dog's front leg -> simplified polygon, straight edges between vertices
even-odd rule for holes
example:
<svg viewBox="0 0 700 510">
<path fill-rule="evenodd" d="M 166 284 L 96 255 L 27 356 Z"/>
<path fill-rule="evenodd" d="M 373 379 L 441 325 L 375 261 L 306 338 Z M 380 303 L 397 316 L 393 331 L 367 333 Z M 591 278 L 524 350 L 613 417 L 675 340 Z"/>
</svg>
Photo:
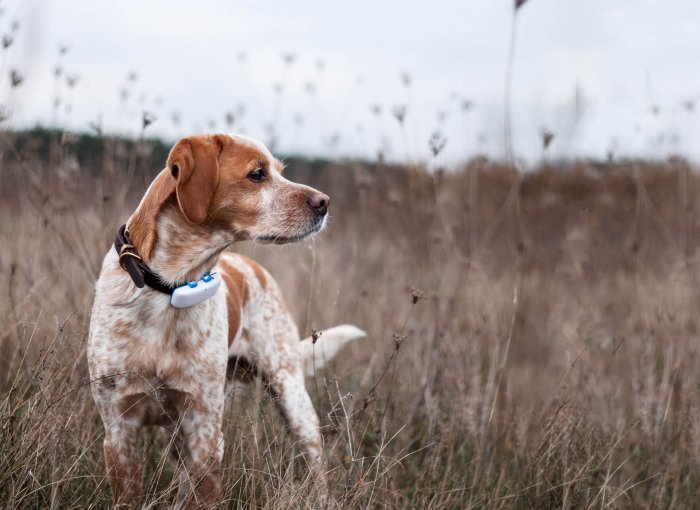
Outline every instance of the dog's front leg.
<svg viewBox="0 0 700 510">
<path fill-rule="evenodd" d="M 223 390 L 220 403 L 213 407 L 197 406 L 186 411 L 182 417 L 178 432 L 182 446 L 179 450 L 181 465 L 185 470 L 180 480 L 180 489 L 178 493 L 178 508 L 201 509 L 213 507 L 221 495 L 221 466 L 224 449 L 224 441 L 221 429 L 223 410 Z"/>
<path fill-rule="evenodd" d="M 141 424 L 134 420 L 119 418 L 107 427 L 104 443 L 104 451 L 107 475 L 112 492 L 114 509 L 137 509 L 141 501 L 141 470 L 140 447 L 140 436 Z"/>
</svg>

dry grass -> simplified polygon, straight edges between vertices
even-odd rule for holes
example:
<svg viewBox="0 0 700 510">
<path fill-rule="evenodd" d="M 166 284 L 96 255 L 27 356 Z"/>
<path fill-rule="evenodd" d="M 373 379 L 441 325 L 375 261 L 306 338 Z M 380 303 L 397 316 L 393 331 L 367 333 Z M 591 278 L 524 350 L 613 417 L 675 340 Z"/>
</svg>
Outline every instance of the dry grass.
<svg viewBox="0 0 700 510">
<path fill-rule="evenodd" d="M 312 244 L 272 248 L 242 244 L 238 248 L 264 263 L 278 279 L 303 333 L 348 321 L 363 327 L 370 335 L 307 384 L 322 420 L 333 498 L 344 508 L 691 508 L 698 501 L 700 442 L 697 257 L 698 178 L 680 160 L 662 164 L 564 165 L 522 175 L 478 159 L 460 171 L 430 177 L 423 169 L 380 167 L 357 163 L 292 166 L 291 177 L 321 188 L 333 197 L 331 229 Z M 45 158 L 29 145 L 17 153 L 12 137 L 2 134 L 4 156 L 0 174 L 0 316 L 4 326 L 0 335 L 0 508 L 106 508 L 111 500 L 103 474 L 101 421 L 90 396 L 85 347 L 94 279 L 115 230 L 133 209 L 149 177 L 161 167 L 143 147 L 129 148 L 105 138 L 103 156 L 76 167 L 71 147 L 55 143 Z M 301 508 L 309 495 L 309 482 L 275 410 L 259 385 L 237 388 L 226 413 L 225 489 L 221 508 Z M 145 484 L 153 507 L 162 507 L 172 499 L 172 467 L 155 432 L 145 440 Z"/>
</svg>

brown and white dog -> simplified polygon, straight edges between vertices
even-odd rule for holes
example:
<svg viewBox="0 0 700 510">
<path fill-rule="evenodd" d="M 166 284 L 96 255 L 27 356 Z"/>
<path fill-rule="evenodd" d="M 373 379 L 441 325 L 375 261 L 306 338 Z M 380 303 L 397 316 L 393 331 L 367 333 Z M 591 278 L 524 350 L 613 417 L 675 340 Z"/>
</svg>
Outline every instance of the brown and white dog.
<svg viewBox="0 0 700 510">
<path fill-rule="evenodd" d="M 169 435 L 172 454 L 182 468 L 177 504 L 192 507 L 211 506 L 221 491 L 220 470 L 223 452 L 222 424 L 227 376 L 236 377 L 236 367 L 261 377 L 280 408 L 291 435 L 322 479 L 320 422 L 304 385 L 304 374 L 315 360 L 318 368 L 347 342 L 365 336 L 361 329 L 348 325 L 328 329 L 314 347 L 310 338 L 302 341 L 277 285 L 268 272 L 248 258 L 223 251 L 239 239 L 284 243 L 306 239 L 321 231 L 326 223 L 329 197 L 307 186 L 293 183 L 282 177 L 282 164 L 261 144 L 244 136 L 212 135 L 184 138 L 171 149 L 166 168 L 158 174 L 126 225 L 132 251 L 166 286 L 175 287 L 200 278 L 203 273 L 218 272 L 223 280 L 218 292 L 209 299 L 188 308 L 174 308 L 170 303 L 170 296 L 151 287 L 136 287 L 113 248 L 106 255 L 96 287 L 88 344 L 88 358 L 94 397 L 105 427 L 104 451 L 106 467 L 115 507 L 138 507 L 141 498 L 139 436 L 144 425 L 161 425 Z"/>
</svg>

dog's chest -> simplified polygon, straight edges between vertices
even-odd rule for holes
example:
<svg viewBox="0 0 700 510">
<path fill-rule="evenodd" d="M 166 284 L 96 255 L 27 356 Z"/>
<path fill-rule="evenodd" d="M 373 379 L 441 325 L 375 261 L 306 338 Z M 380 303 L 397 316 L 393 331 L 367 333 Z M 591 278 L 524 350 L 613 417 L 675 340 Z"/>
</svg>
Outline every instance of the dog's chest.
<svg viewBox="0 0 700 510">
<path fill-rule="evenodd" d="M 93 317 L 90 344 L 91 369 L 97 376 L 112 373 L 122 373 L 136 385 L 140 380 L 149 385 L 154 380 L 164 382 L 171 387 L 186 387 L 203 379 L 212 378 L 217 379 L 225 373 L 228 329 L 225 298 L 224 294 L 218 294 L 204 302 L 186 309 L 176 309 L 169 304 L 168 297 L 148 289 L 130 303 L 119 306 L 95 304 L 101 309 Z"/>
</svg>

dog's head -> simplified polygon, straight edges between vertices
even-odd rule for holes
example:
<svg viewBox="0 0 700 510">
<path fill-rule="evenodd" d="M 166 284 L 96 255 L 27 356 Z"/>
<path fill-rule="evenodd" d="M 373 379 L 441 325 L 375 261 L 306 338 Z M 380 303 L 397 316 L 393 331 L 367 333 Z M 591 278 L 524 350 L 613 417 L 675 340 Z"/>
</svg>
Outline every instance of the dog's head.
<svg viewBox="0 0 700 510">
<path fill-rule="evenodd" d="M 208 231 L 229 231 L 234 239 L 247 239 L 280 244 L 309 238 L 322 230 L 326 224 L 329 201 L 328 196 L 310 187 L 289 181 L 282 175 L 283 166 L 263 144 L 243 136 L 218 134 L 186 137 L 178 141 L 170 152 L 166 168 L 155 180 L 129 224 L 130 231 L 138 237 L 144 237 L 141 243 L 142 255 L 149 256 L 155 242 L 149 235 L 154 229 L 158 210 L 169 200 L 175 199 L 179 213 L 189 225 L 199 226 Z M 146 235 L 141 236 L 133 231 L 140 230 Z"/>
</svg>

